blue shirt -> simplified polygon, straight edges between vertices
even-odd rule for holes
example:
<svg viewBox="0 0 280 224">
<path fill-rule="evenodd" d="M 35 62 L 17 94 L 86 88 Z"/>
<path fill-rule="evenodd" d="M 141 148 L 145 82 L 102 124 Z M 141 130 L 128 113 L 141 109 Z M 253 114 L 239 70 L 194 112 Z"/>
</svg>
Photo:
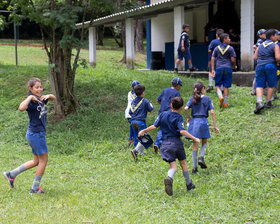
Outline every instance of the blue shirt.
<svg viewBox="0 0 280 224">
<path fill-rule="evenodd" d="M 222 44 L 221 43 L 220 39 L 215 39 L 211 41 L 208 47 L 208 50 L 212 50 L 211 51 L 212 54 L 214 50 L 218 45 Z"/>
<path fill-rule="evenodd" d="M 28 105 L 28 107 L 26 110 L 28 114 L 29 118 L 28 132 L 29 131 L 35 133 L 41 132 L 45 132 L 46 131 L 46 127 L 47 109 L 47 104 L 48 100 L 43 100 L 42 103 L 34 102 L 33 103 L 32 99 Z M 32 95 L 34 94 L 30 94 L 28 95 Z"/>
<path fill-rule="evenodd" d="M 268 64 L 276 64 L 276 61 L 274 51 L 275 43 L 271 40 L 265 40 L 258 48 L 258 55 L 257 64 L 256 68 L 263 65 Z"/>
<path fill-rule="evenodd" d="M 178 51 L 181 51 L 181 41 L 184 40 L 184 48 L 186 49 L 190 47 L 190 42 L 188 34 L 184 31 L 182 31 L 180 38 L 179 44 L 178 47 Z"/>
<path fill-rule="evenodd" d="M 216 69 L 221 68 L 232 68 L 232 64 L 231 59 L 232 57 L 236 57 L 236 55 L 234 49 L 229 45 L 225 43 L 223 43 L 219 45 L 214 49 L 212 56 L 216 58 Z"/>
<path fill-rule="evenodd" d="M 142 97 L 137 97 L 132 101 L 131 106 L 129 112 L 130 116 L 131 114 L 131 119 L 133 120 L 146 121 L 147 113 L 153 111 L 153 107 L 151 103 L 146 99 Z"/>
<path fill-rule="evenodd" d="M 194 118 L 199 117 L 203 117 L 208 118 L 209 114 L 208 115 L 208 111 L 214 109 L 214 107 L 212 103 L 210 98 L 207 96 L 203 96 L 199 102 L 195 104 L 193 102 L 193 97 L 190 98 L 186 106 L 190 108 L 192 108 L 191 116 Z"/>
<path fill-rule="evenodd" d="M 160 128 L 162 132 L 162 140 L 164 140 L 168 138 L 169 137 L 178 137 L 178 139 L 181 135 L 180 132 L 181 130 L 185 130 L 184 127 L 184 123 L 182 115 L 176 112 L 172 112 L 171 110 L 167 111 L 166 111 L 160 114 L 156 120 L 153 125 Z"/>
<path fill-rule="evenodd" d="M 167 88 L 163 90 L 160 95 L 157 99 L 161 103 L 160 107 L 159 114 L 165 111 L 166 111 L 170 110 L 171 106 L 171 99 L 177 96 L 181 96 L 179 91 L 175 89 L 171 88 Z"/>
<path fill-rule="evenodd" d="M 266 39 L 259 38 L 256 43 L 255 46 L 259 47 L 265 40 Z"/>
</svg>

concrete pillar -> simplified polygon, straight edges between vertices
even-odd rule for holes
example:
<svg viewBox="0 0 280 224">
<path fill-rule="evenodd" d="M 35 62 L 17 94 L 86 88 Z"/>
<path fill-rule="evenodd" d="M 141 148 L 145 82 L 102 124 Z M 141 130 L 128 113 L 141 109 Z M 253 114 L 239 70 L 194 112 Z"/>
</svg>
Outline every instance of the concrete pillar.
<svg viewBox="0 0 280 224">
<path fill-rule="evenodd" d="M 244 71 L 249 71 L 253 69 L 253 55 L 254 33 L 254 10 L 255 0 L 241 0 L 241 39 L 240 43 L 241 51 L 241 70 Z"/>
<path fill-rule="evenodd" d="M 135 34 L 134 27 L 134 20 L 131 18 L 127 18 L 125 22 L 126 26 L 126 65 L 128 69 L 133 69 L 134 67 L 134 32 Z"/>
<path fill-rule="evenodd" d="M 180 35 L 182 31 L 182 26 L 184 23 L 184 6 L 179 6 L 174 8 L 174 61 L 175 59 L 174 63 L 177 59 L 177 50 L 180 38 Z"/>
<path fill-rule="evenodd" d="M 96 27 L 89 27 L 89 62 L 91 66 L 95 67 L 96 65 Z"/>
</svg>

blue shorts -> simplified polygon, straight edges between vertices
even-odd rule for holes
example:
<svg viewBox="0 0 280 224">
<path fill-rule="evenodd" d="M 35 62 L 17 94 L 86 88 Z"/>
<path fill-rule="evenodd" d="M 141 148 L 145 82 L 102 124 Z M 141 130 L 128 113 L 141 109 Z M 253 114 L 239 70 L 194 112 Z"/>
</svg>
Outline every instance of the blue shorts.
<svg viewBox="0 0 280 224">
<path fill-rule="evenodd" d="M 256 68 L 255 76 L 256 78 L 256 88 L 264 88 L 266 87 L 266 83 L 268 83 L 268 87 L 276 87 L 277 85 L 277 68 L 275 64 L 265 64 L 267 65 L 263 65 Z"/>
<path fill-rule="evenodd" d="M 134 144 L 135 148 L 138 143 L 138 133 L 139 131 L 144 129 L 146 128 L 146 124 L 145 121 L 135 120 L 131 120 L 131 126 L 133 130 Z"/>
<path fill-rule="evenodd" d="M 44 154 L 48 152 L 48 150 L 46 142 L 45 132 L 34 133 L 29 131 L 27 131 L 26 136 L 26 138 L 28 142 L 32 149 L 33 154 L 36 155 L 40 155 Z"/>
<path fill-rule="evenodd" d="M 178 50 L 178 59 L 183 60 L 184 57 L 185 59 L 185 61 L 191 60 L 191 56 L 190 51 L 187 47 L 183 53 L 181 50 Z"/>
<path fill-rule="evenodd" d="M 192 118 L 190 122 L 189 126 L 187 130 L 190 134 L 197 138 L 201 139 L 205 139 L 210 138 L 210 134 L 209 127 L 208 119 L 206 118 Z"/>
<path fill-rule="evenodd" d="M 171 137 L 163 141 L 160 149 L 160 153 L 162 157 L 162 159 L 169 163 L 175 161 L 177 159 L 181 161 L 186 159 L 186 156 L 182 140 L 180 139 L 182 138 L 175 137 Z"/>
<path fill-rule="evenodd" d="M 229 88 L 231 87 L 232 81 L 232 69 L 230 68 L 218 68 L 217 70 L 216 68 L 215 85 L 215 86 L 219 86 L 219 87 L 223 85 L 224 87 Z"/>
</svg>

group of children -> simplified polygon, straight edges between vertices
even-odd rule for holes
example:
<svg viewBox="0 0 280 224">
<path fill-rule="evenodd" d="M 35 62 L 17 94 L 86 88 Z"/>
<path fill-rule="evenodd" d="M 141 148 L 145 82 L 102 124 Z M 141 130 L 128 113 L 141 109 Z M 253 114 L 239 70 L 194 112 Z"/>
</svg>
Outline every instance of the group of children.
<svg viewBox="0 0 280 224">
<path fill-rule="evenodd" d="M 210 98 L 204 95 L 206 91 L 204 84 L 198 81 L 194 85 L 193 96 L 189 99 L 187 104 L 184 109 L 188 120 L 188 129 L 184 129 L 184 121 L 181 112 L 183 110 L 184 102 L 180 95 L 179 91 L 182 86 L 182 80 L 179 78 L 174 78 L 171 83 L 171 87 L 163 90 L 157 100 L 160 104 L 159 114 L 153 125 L 147 128 L 145 123 L 148 112 L 152 112 L 154 108 L 150 102 L 144 98 L 145 87 L 136 81 L 132 81 L 132 89 L 127 96 L 133 91 L 137 96 L 130 102 L 128 97 L 128 105 L 127 110 L 130 115 L 130 128 L 133 132 L 130 132 L 130 142 L 133 138 L 135 146 L 131 153 L 136 162 L 140 154 L 143 154 L 145 146 L 137 140 L 146 135 L 146 133 L 160 127 L 154 147 L 156 154 L 159 150 L 163 160 L 169 163 L 170 168 L 164 181 L 166 194 L 173 195 L 172 185 L 173 183 L 173 178 L 177 170 L 176 159 L 178 159 L 183 171 L 183 175 L 186 181 L 186 186 L 188 191 L 196 187 L 191 181 L 189 171 L 185 161 L 186 156 L 181 137 L 182 135 L 189 139 L 193 140 L 193 163 L 192 174 L 198 173 L 197 162 L 203 170 L 207 168 L 204 157 L 207 146 L 207 140 L 210 136 L 208 117 L 210 112 L 213 120 L 215 131 L 220 132 L 216 124 L 216 119 L 213 105 Z M 202 143 L 200 154 L 197 160 L 200 138 Z M 189 114 L 189 109 L 191 109 L 191 117 Z M 138 83 L 135 87 L 133 84 L 137 82 Z"/>
</svg>

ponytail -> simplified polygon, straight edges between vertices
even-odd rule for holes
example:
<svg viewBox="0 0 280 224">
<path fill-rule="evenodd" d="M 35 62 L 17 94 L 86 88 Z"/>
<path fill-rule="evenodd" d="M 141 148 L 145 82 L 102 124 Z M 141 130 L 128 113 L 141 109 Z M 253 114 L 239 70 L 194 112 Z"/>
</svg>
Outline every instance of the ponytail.
<svg viewBox="0 0 280 224">
<path fill-rule="evenodd" d="M 194 84 L 193 99 L 193 103 L 196 104 L 200 101 L 203 94 L 202 91 L 203 88 L 205 88 L 204 84 L 201 82 L 197 82 Z"/>
</svg>

